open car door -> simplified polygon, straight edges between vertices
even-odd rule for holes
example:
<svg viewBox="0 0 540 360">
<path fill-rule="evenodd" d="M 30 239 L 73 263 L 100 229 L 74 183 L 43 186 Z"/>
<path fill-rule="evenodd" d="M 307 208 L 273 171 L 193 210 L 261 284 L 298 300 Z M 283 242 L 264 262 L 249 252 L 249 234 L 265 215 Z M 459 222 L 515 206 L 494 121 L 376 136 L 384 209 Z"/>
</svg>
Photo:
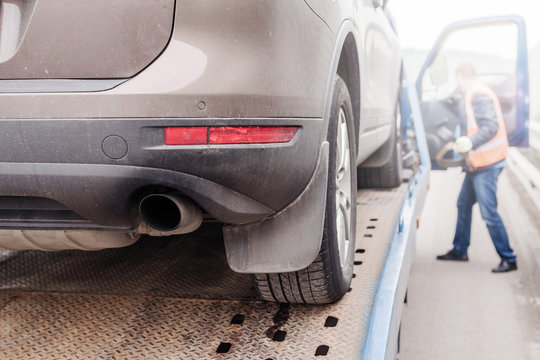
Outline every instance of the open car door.
<svg viewBox="0 0 540 360">
<path fill-rule="evenodd" d="M 528 146 L 529 97 L 528 74 L 528 62 L 525 23 L 521 17 L 515 16 L 474 19 L 452 24 L 442 32 L 428 56 L 419 74 L 416 85 L 426 132 L 427 142 L 434 169 L 441 168 L 437 166 L 436 156 L 447 143 L 467 132 L 460 129 L 465 123 L 465 111 L 462 94 L 457 90 L 455 74 L 456 67 L 465 62 L 473 64 L 480 79 L 493 89 L 500 101 L 510 146 Z M 447 162 L 459 164 L 459 159 L 450 151 L 446 156 Z"/>
</svg>

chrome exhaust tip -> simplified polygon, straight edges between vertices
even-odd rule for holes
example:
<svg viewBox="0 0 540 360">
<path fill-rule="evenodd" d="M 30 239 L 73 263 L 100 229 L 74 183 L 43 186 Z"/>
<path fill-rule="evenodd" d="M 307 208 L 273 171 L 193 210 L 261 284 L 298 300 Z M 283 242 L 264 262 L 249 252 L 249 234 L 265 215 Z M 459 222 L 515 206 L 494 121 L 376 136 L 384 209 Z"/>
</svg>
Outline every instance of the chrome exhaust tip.
<svg viewBox="0 0 540 360">
<path fill-rule="evenodd" d="M 183 196 L 173 193 L 168 194 L 152 194 L 145 197 L 139 204 L 139 212 L 144 222 L 139 228 L 137 232 L 158 236 L 178 234 L 183 234 L 195 231 L 202 224 L 202 211 L 193 201 Z"/>
</svg>

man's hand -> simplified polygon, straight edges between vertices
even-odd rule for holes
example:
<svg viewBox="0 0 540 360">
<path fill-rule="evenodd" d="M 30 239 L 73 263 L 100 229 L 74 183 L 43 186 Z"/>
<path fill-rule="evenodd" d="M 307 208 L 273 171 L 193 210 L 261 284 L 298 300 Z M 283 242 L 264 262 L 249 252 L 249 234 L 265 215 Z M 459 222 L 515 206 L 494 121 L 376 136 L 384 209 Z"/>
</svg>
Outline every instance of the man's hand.
<svg viewBox="0 0 540 360">
<path fill-rule="evenodd" d="M 463 136 L 456 139 L 454 146 L 454 151 L 459 152 L 457 153 L 465 154 L 469 152 L 472 148 L 472 144 L 471 140 L 467 137 Z"/>
</svg>

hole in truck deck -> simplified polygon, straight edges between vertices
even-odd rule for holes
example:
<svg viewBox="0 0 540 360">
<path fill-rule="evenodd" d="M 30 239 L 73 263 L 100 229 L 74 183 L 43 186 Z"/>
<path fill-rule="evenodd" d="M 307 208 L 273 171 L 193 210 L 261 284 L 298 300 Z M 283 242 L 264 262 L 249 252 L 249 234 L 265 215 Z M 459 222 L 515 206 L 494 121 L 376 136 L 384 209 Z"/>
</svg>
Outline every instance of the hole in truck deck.
<svg viewBox="0 0 540 360">
<path fill-rule="evenodd" d="M 278 312 L 274 315 L 273 320 L 274 325 L 267 329 L 265 333 L 268 338 L 272 338 L 272 340 L 275 335 L 276 331 L 277 330 L 284 325 L 288 321 L 290 314 L 290 304 L 286 303 L 280 303 L 279 308 Z"/>
<path fill-rule="evenodd" d="M 321 346 L 317 347 L 315 354 L 315 356 L 326 356 L 328 354 L 329 350 L 329 346 L 325 345 L 319 345 Z"/>
<path fill-rule="evenodd" d="M 375 226 L 367 226 L 367 229 L 375 229 Z"/>
<path fill-rule="evenodd" d="M 280 342 L 284 341 L 286 337 L 287 333 L 286 331 L 279 330 L 275 332 L 272 338 L 273 341 Z"/>
<path fill-rule="evenodd" d="M 365 249 L 358 249 L 357 248 L 356 253 L 365 253 Z"/>
<path fill-rule="evenodd" d="M 338 322 L 338 318 L 332 316 L 328 316 L 326 319 L 324 326 L 325 327 L 334 327 L 336 326 Z"/>
<path fill-rule="evenodd" d="M 371 218 L 370 221 L 375 222 L 379 220 L 376 218 Z"/>
<path fill-rule="evenodd" d="M 231 321 L 231 324 L 242 325 L 245 319 L 245 316 L 241 314 L 235 314 Z"/>
<path fill-rule="evenodd" d="M 354 265 L 360 265 L 364 262 L 361 261 L 354 261 Z"/>
<path fill-rule="evenodd" d="M 231 343 L 221 342 L 216 351 L 216 353 L 225 353 L 229 352 L 232 346 L 232 344 Z"/>
</svg>

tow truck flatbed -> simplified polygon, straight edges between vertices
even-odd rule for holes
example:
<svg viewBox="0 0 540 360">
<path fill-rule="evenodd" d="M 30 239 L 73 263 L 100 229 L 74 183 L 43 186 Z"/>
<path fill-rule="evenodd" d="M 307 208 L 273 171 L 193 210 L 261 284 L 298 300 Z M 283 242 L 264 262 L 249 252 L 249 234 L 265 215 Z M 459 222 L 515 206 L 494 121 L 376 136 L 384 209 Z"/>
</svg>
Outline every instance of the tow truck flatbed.
<svg viewBox="0 0 540 360">
<path fill-rule="evenodd" d="M 226 262 L 219 224 L 208 224 L 198 232 L 180 237 L 142 239 L 131 247 L 93 252 L 68 251 L 52 253 L 30 251 L 0 252 L 0 358 L 11 359 L 29 358 L 130 359 L 306 359 L 322 357 L 333 359 L 390 359 L 396 357 L 401 312 L 414 246 L 417 219 L 427 187 L 429 167 L 425 162 L 425 143 L 418 141 L 419 152 L 423 160 L 417 172 L 398 188 L 391 190 L 359 190 L 357 202 L 357 237 L 354 276 L 350 290 L 341 301 L 333 304 L 312 306 L 266 303 L 258 301 L 249 276 L 232 272 Z M 413 122 L 418 139 L 424 138 L 420 114 Z M 417 103 L 404 111 L 418 114 Z M 405 93 L 414 91 L 414 86 L 409 84 Z"/>
</svg>

